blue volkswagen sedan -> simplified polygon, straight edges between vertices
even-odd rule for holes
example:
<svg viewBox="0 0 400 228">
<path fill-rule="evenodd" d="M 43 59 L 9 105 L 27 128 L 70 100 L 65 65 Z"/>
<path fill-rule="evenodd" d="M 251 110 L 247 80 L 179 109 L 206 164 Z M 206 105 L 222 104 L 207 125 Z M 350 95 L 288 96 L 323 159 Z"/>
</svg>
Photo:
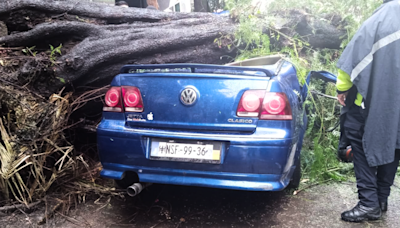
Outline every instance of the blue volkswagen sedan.
<svg viewBox="0 0 400 228">
<path fill-rule="evenodd" d="M 280 191 L 288 186 L 297 187 L 301 177 L 300 162 L 300 153 L 307 122 L 303 103 L 307 95 L 307 86 L 300 86 L 294 65 L 278 56 L 269 56 L 230 64 L 225 66 L 217 65 L 186 64 L 142 65 L 125 65 L 113 80 L 110 88 L 106 94 L 102 120 L 97 129 L 98 141 L 98 149 L 103 167 L 101 173 L 103 177 L 115 179 L 117 183 L 137 192 L 143 187 L 143 183 L 157 183 L 257 191 Z M 335 76 L 325 72 L 312 72 L 329 81 L 336 81 Z"/>
</svg>

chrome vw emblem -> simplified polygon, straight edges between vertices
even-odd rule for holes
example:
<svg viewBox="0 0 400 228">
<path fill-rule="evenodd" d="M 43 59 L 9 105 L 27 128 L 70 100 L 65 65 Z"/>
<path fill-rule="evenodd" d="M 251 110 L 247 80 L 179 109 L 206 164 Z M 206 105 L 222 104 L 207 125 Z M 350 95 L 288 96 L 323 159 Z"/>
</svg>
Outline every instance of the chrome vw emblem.
<svg viewBox="0 0 400 228">
<path fill-rule="evenodd" d="M 185 88 L 181 93 L 181 94 L 180 98 L 182 103 L 186 105 L 192 105 L 196 101 L 197 97 L 196 91 L 192 88 Z"/>
</svg>

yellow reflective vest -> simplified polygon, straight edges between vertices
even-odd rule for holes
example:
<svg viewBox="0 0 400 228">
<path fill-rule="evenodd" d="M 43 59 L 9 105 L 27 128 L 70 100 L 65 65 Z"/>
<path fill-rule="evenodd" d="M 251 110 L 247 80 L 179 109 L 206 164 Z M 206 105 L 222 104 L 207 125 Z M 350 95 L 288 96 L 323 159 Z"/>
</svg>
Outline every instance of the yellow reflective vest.
<svg viewBox="0 0 400 228">
<path fill-rule="evenodd" d="M 338 75 L 336 85 L 337 90 L 340 92 L 345 92 L 349 90 L 353 85 L 353 84 L 350 77 L 347 73 L 340 69 L 338 71 Z M 355 101 L 355 103 L 357 106 L 361 106 L 363 98 L 361 94 L 359 93 L 357 93 L 357 97 Z"/>
</svg>

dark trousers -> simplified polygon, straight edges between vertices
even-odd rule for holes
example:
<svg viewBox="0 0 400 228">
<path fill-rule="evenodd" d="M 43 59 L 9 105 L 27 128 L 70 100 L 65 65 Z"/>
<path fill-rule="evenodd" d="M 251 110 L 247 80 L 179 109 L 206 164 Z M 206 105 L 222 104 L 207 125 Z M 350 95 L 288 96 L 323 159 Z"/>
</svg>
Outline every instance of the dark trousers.
<svg viewBox="0 0 400 228">
<path fill-rule="evenodd" d="M 395 150 L 395 158 L 394 162 L 376 167 L 369 167 L 362 145 L 362 139 L 364 132 L 364 128 L 365 120 L 363 110 L 354 104 L 353 106 L 346 115 L 346 119 L 344 123 L 345 133 L 351 144 L 353 153 L 353 161 L 360 203 L 365 206 L 370 207 L 378 207 L 380 202 L 387 202 L 388 197 L 390 194 L 390 188 L 393 184 L 400 158 L 400 150 Z M 386 137 L 384 136 L 376 136 L 379 137 Z"/>
</svg>

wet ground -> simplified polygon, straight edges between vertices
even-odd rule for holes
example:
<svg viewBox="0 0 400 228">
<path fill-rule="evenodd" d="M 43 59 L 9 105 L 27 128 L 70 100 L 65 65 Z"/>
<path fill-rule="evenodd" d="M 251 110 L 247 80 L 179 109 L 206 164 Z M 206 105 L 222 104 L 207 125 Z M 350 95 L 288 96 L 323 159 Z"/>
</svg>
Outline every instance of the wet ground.
<svg viewBox="0 0 400 228">
<path fill-rule="evenodd" d="M 392 188 L 392 192 L 389 203 L 389 211 L 378 221 L 357 224 L 347 223 L 340 220 L 340 212 L 353 207 L 357 202 L 356 183 L 348 183 L 321 185 L 302 191 L 294 197 L 290 192 L 251 192 L 193 187 L 162 185 L 152 185 L 136 197 L 123 199 L 115 198 L 111 199 L 103 198 L 96 201 L 97 198 L 89 199 L 83 204 L 79 204 L 77 209 L 72 209 L 67 217 L 57 213 L 47 224 L 38 227 L 64 227 L 68 228 L 85 227 L 107 228 L 130 227 L 166 228 L 187 227 L 308 227 L 384 227 L 394 228 L 400 227 L 400 181 L 396 179 L 396 184 Z M 36 222 L 42 218 L 44 209 L 40 208 L 29 214 L 16 211 L 12 214 L 0 215 L 0 227 L 37 227 Z"/>
</svg>

